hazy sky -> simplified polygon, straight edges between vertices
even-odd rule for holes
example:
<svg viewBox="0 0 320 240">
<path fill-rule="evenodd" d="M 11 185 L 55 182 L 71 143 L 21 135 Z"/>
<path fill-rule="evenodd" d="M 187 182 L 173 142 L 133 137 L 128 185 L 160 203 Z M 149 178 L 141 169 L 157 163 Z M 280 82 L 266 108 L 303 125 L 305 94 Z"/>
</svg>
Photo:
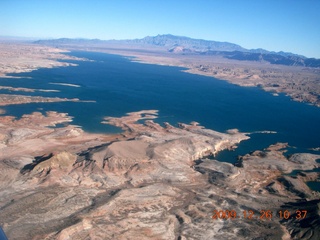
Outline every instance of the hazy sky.
<svg viewBox="0 0 320 240">
<path fill-rule="evenodd" d="M 43 38 L 58 38 L 63 37 L 76 38 L 124 39 L 139 38 L 161 34 L 171 34 L 211 40 L 232 42 L 247 48 L 262 48 L 274 51 L 289 51 L 307 56 L 320 58 L 320 0 L 99 0 L 0 0 L 0 36 L 17 36 Z"/>
</svg>

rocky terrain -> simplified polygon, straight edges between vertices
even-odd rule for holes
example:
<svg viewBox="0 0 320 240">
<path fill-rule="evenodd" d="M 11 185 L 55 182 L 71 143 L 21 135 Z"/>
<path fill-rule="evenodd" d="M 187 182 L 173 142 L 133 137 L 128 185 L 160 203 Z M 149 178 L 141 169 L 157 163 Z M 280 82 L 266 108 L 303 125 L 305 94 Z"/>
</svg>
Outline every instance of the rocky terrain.
<svg viewBox="0 0 320 240">
<path fill-rule="evenodd" d="M 5 111 L 0 110 L 0 224 L 9 239 L 162 239 L 316 239 L 320 238 L 320 193 L 311 191 L 304 182 L 319 180 L 319 172 L 307 171 L 320 167 L 319 161 L 320 155 L 301 153 L 285 157 L 287 143 L 277 143 L 266 149 L 258 150 L 240 157 L 235 164 L 221 162 L 214 160 L 214 156 L 223 149 L 234 149 L 240 141 L 244 141 L 249 138 L 249 134 L 240 132 L 236 129 L 231 129 L 224 133 L 204 128 L 194 121 L 189 124 L 179 123 L 175 127 L 167 123 L 159 124 L 154 122 L 158 113 L 155 109 L 131 113 L 121 117 L 105 117 L 103 124 L 110 124 L 122 128 L 122 133 L 113 135 L 93 134 L 86 133 L 78 126 L 72 125 L 72 117 L 65 113 L 52 112 L 26 114 L 19 118 L 6 115 Z M 205 70 L 205 62 L 195 62 L 196 58 L 183 58 L 179 55 L 168 55 L 146 52 L 131 51 L 142 61 L 188 66 L 189 70 L 195 73 L 212 74 Z M 34 96 L 10 95 L 1 94 L 0 105 L 53 101 L 78 101 L 78 99 L 43 98 Z M 63 59 L 64 55 L 51 59 L 51 54 L 60 54 L 46 47 L 36 47 L 35 53 L 50 58 L 42 62 L 40 57 L 36 66 L 20 67 L 11 67 L 11 71 L 27 71 L 41 67 L 52 67 L 46 63 L 53 61 L 59 66 L 58 58 Z M 39 89 L 9 88 L 1 85 L 4 90 L 31 92 L 42 91 Z M 130 50 L 113 50 L 126 55 Z M 294 170 L 300 170 L 298 174 L 289 174 Z M 227 64 L 220 59 L 216 64 Z M 21 64 L 17 59 L 11 63 Z"/>
<path fill-rule="evenodd" d="M 0 42 L 0 77 L 17 77 L 8 74 L 28 72 L 41 68 L 64 67 L 69 66 L 73 66 L 76 64 L 58 61 L 59 60 L 85 60 L 78 58 L 62 54 L 68 52 L 68 51 L 50 47 L 44 46 L 36 46 L 33 44 L 20 43 L 14 42 Z"/>
<path fill-rule="evenodd" d="M 225 64 L 202 64 L 198 65 L 192 64 L 192 68 L 188 72 L 199 74 L 202 74 L 215 77 L 219 79 L 226 79 L 231 83 L 243 86 L 247 86 L 258 87 L 272 93 L 276 96 L 280 93 L 284 93 L 292 99 L 299 102 L 310 103 L 319 107 L 320 105 L 320 70 L 300 67 L 288 67 L 284 66 L 280 67 L 274 67 L 267 64 L 257 65 L 259 64 L 253 65 L 249 63 L 244 64 L 237 62 L 231 65 Z"/>
<path fill-rule="evenodd" d="M 42 46 L 37 46 L 19 43 L 0 42 L 0 77 L 13 78 L 20 78 L 11 74 L 18 73 L 29 72 L 41 68 L 63 67 L 72 66 L 76 66 L 76 64 L 59 61 L 62 60 L 86 60 L 62 54 L 68 51 Z M 79 99 L 72 99 L 53 97 L 30 96 L 13 94 L 0 94 L 0 106 L 3 106 L 15 104 L 34 103 L 45 102 L 79 101 Z M 57 90 L 51 89 L 36 89 L 17 87 L 16 88 L 8 86 L 0 86 L 0 90 L 5 90 L 17 92 L 58 92 Z"/>
<path fill-rule="evenodd" d="M 118 118 L 107 117 L 104 122 L 120 127 L 124 130 L 122 135 L 108 137 L 87 135 L 76 127 L 48 128 L 47 126 L 70 121 L 68 115 L 52 112 L 44 116 L 38 113 L 27 115 L 18 120 L 6 116 L 1 119 L 2 125 L 10 126 L 2 129 L 1 172 L 0 224 L 10 239 L 236 239 L 319 239 L 319 193 L 313 192 L 305 185 L 306 178 L 317 178 L 317 175 L 291 177 L 285 174 L 295 169 L 305 170 L 320 167 L 316 161 L 320 156 L 309 154 L 296 154 L 287 159 L 283 154 L 286 144 L 277 144 L 267 149 L 243 156 L 236 165 L 207 159 L 206 156 L 214 155 L 220 150 L 227 148 L 231 149 L 240 141 L 248 138 L 246 134 L 240 133 L 235 129 L 222 133 L 203 128 L 196 123 L 184 124 L 175 127 L 166 123 L 162 126 L 152 121 L 157 115 L 157 111 L 141 111 Z M 233 219 L 227 215 L 214 218 L 215 211 L 227 211 L 235 210 L 237 217 Z M 277 214 L 278 210 L 289 211 L 292 217 L 288 219 L 281 219 Z M 305 218 L 296 219 L 296 210 L 309 210 Z M 264 218 L 261 211 L 272 211 L 272 217 Z M 35 122 L 25 129 L 26 122 Z M 244 216 L 244 211 L 252 216 Z"/>
<path fill-rule="evenodd" d="M 53 112 L 48 112 L 44 115 L 38 111 L 31 114 L 25 114 L 19 120 L 12 116 L 0 116 L 0 160 L 4 161 L 12 156 L 16 156 L 17 158 L 22 157 L 22 159 L 27 156 L 29 160 L 35 158 L 33 157 L 46 154 L 53 149 L 58 150 L 61 148 L 64 149 L 75 148 L 79 142 L 80 145 L 84 143 L 83 147 L 90 146 L 90 140 L 98 138 L 94 145 L 102 142 L 98 139 L 103 135 L 87 134 L 82 129 L 77 126 L 68 124 L 73 121 L 71 117 L 64 113 L 59 113 L 51 111 Z M 103 139 L 107 139 L 111 136 L 103 136 Z M 62 127 L 55 127 L 59 124 Z M 1 176 L 5 179 L 4 175 Z"/>
<path fill-rule="evenodd" d="M 226 59 L 218 55 L 190 55 L 179 52 L 177 53 L 165 53 L 157 51 L 143 52 L 136 50 L 105 48 L 100 48 L 99 51 L 103 51 L 111 53 L 120 54 L 126 56 L 135 56 L 134 60 L 139 62 L 164 65 L 177 66 L 186 68 L 185 72 L 213 77 L 222 80 L 226 80 L 230 83 L 246 87 L 259 87 L 266 91 L 270 92 L 276 96 L 280 93 L 285 94 L 295 101 L 309 103 L 319 107 L 320 105 L 320 72 L 319 68 L 308 68 L 297 66 L 288 66 L 274 65 L 264 62 L 255 62 L 239 61 L 232 59 Z"/>
<path fill-rule="evenodd" d="M 79 99 L 75 98 L 74 99 L 62 98 L 55 97 L 55 98 L 50 97 L 32 96 L 17 95 L 7 94 L 0 94 L 0 106 L 5 106 L 15 104 L 35 103 L 46 102 L 61 102 L 70 101 L 75 102 L 80 101 Z"/>
</svg>

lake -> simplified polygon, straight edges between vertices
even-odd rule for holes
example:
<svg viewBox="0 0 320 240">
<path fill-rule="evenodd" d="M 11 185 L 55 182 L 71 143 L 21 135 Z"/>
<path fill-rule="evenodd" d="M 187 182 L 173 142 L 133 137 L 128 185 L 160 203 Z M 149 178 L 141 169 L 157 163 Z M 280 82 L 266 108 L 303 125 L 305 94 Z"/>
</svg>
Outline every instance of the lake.
<svg viewBox="0 0 320 240">
<path fill-rule="evenodd" d="M 282 94 L 277 97 L 256 87 L 241 87 L 214 78 L 186 73 L 183 68 L 138 63 L 121 56 L 103 53 L 74 51 L 70 55 L 87 58 L 95 61 L 70 61 L 79 64 L 75 67 L 64 67 L 49 69 L 40 69 L 29 73 L 13 74 L 23 77 L 19 79 L 0 78 L 0 84 L 5 86 L 60 90 L 60 92 L 37 92 L 33 93 L 15 92 L 13 94 L 38 95 L 48 97 L 80 98 L 82 100 L 92 100 L 97 102 L 69 102 L 28 104 L 8 106 L 4 107 L 8 115 L 18 116 L 36 111 L 44 112 L 50 110 L 62 112 L 67 112 L 74 117 L 73 124 L 80 125 L 85 131 L 97 133 L 109 133 L 120 132 L 118 128 L 100 123 L 105 116 L 122 116 L 128 112 L 153 109 L 159 110 L 158 123 L 168 122 L 174 125 L 178 122 L 188 123 L 195 120 L 207 128 L 223 132 L 232 128 L 236 128 L 243 132 L 267 131 L 276 131 L 276 134 L 252 134 L 250 140 L 241 142 L 238 149 L 234 152 L 224 151 L 217 155 L 217 159 L 223 161 L 234 162 L 237 155 L 242 155 L 251 151 L 264 148 L 277 142 L 288 142 L 291 147 L 288 153 L 301 152 L 312 152 L 308 148 L 320 147 L 320 108 L 303 103 L 294 102 Z M 53 83 L 75 84 L 81 87 L 52 84 Z M 10 93 L 6 90 L 1 90 L 0 93 Z"/>
</svg>

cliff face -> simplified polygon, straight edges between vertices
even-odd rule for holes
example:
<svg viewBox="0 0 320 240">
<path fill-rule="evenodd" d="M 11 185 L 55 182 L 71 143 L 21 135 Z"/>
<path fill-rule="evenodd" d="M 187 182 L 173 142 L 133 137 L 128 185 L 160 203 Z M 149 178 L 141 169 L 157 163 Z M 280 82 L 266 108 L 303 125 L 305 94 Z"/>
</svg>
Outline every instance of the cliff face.
<svg viewBox="0 0 320 240">
<path fill-rule="evenodd" d="M 294 208 L 292 204 L 300 199 L 313 206 L 312 217 L 319 219 L 318 207 L 312 200 L 320 197 L 308 189 L 305 184 L 306 176 L 291 177 L 283 175 L 294 169 L 304 170 L 319 166 L 315 160 L 320 156 L 309 154 L 297 154 L 288 159 L 283 156 L 283 145 L 278 144 L 267 149 L 243 156 L 239 161 L 238 166 L 207 159 L 206 156 L 213 155 L 219 150 L 232 147 L 240 141 L 249 138 L 244 134 L 232 129 L 228 134 L 202 128 L 197 123 L 181 124 L 177 128 L 166 123 L 163 127 L 151 120 L 157 117 L 156 111 L 142 111 L 119 118 L 107 117 L 104 122 L 123 128 L 124 134 L 103 140 L 101 136 L 93 138 L 88 137 L 85 145 L 79 136 L 85 137 L 84 132 L 77 136 L 63 134 L 65 128 L 60 129 L 59 139 L 61 143 L 68 141 L 68 147 L 55 146 L 55 152 L 34 158 L 31 162 L 26 159 L 33 154 L 13 151 L 20 146 L 21 141 L 8 141 L 3 148 L 11 147 L 12 153 L 1 159 L 1 168 L 7 172 L 7 182 L 1 178 L 0 224 L 10 239 L 236 239 L 242 239 L 263 237 L 267 239 L 280 239 L 291 236 L 300 236 L 307 232 L 310 239 L 315 239 L 318 230 L 311 224 L 304 226 L 301 220 L 280 222 L 280 218 L 276 214 L 279 209 L 287 209 L 293 213 L 300 207 Z M 42 137 L 53 143 L 57 134 L 44 132 L 48 123 L 57 122 L 57 115 L 52 113 L 50 117 L 43 118 Z M 235 211 L 238 217 L 233 219 L 214 217 L 216 211 Z M 262 210 L 270 210 L 274 215 L 269 219 L 259 218 Z M 252 211 L 254 219 L 244 218 L 244 212 Z M 31 141 L 32 135 L 24 135 L 25 141 Z M 36 124 L 32 130 L 36 131 L 41 124 Z M 308 175 L 309 179 L 316 176 Z"/>
</svg>

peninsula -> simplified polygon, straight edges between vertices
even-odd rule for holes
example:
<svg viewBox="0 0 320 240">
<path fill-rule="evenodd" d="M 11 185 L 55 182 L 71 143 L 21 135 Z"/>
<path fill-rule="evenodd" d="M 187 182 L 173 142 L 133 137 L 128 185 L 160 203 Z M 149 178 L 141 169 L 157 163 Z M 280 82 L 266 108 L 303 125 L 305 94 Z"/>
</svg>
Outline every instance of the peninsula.
<svg viewBox="0 0 320 240">
<path fill-rule="evenodd" d="M 121 239 L 130 238 L 153 239 L 196 239 L 213 238 L 218 239 L 235 238 L 240 239 L 255 238 L 263 236 L 267 239 L 298 239 L 308 234 L 310 240 L 319 238 L 319 193 L 313 192 L 306 186 L 305 181 L 318 178 L 317 174 L 302 171 L 320 166 L 316 161 L 320 155 L 304 154 L 296 154 L 287 159 L 283 154 L 286 144 L 277 144 L 262 151 L 257 151 L 242 157 L 236 166 L 205 158 L 225 148 L 233 148 L 239 141 L 247 139 L 246 135 L 234 129 L 226 133 L 221 133 L 201 127 L 195 123 L 189 124 L 179 124 L 178 128 L 166 123 L 164 128 L 151 120 L 157 118 L 157 111 L 149 110 L 132 113 L 120 118 L 107 117 L 104 122 L 124 128 L 124 134 L 117 136 L 108 136 L 86 134 L 71 125 L 56 129 L 45 127 L 56 123 L 70 121 L 67 115 L 52 112 L 45 116 L 35 113 L 16 121 L 7 117 L 0 119 L 2 125 L 6 124 L 6 131 L 2 128 L 2 146 L 0 150 L 0 161 L 2 172 L 0 181 L 1 199 L 0 223 L 10 238 L 17 239 L 27 238 L 32 239 L 78 239 L 86 238 Z M 286 211 L 293 216 L 297 216 L 302 209 L 308 213 L 305 217 L 285 219 L 277 214 L 281 210 Z M 297 177 L 287 176 L 293 169 L 299 169 L 303 172 Z M 215 216 L 215 212 L 233 211 L 233 216 Z M 25 121 L 35 123 L 25 127 Z M 253 215 L 247 219 L 243 212 Z M 263 211 L 268 211 L 268 215 L 263 216 Z"/>
</svg>

